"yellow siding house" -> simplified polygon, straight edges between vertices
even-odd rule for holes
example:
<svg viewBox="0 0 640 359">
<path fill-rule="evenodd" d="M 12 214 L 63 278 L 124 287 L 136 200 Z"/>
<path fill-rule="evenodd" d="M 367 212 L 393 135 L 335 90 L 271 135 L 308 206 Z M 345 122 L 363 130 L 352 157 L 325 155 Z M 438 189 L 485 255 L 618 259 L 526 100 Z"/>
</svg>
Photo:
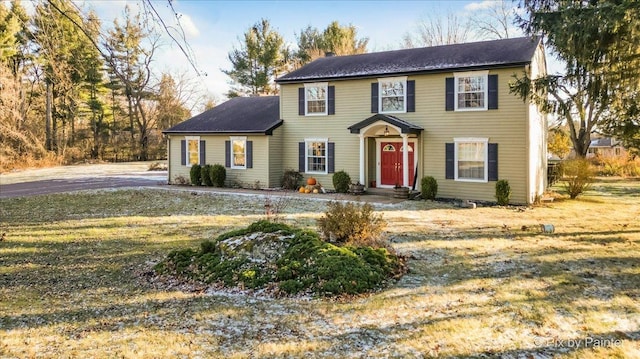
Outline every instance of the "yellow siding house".
<svg viewBox="0 0 640 359">
<path fill-rule="evenodd" d="M 509 93 L 509 84 L 514 75 L 535 77 L 546 74 L 543 46 L 538 38 L 517 38 L 345 56 L 331 56 L 318 59 L 276 80 L 280 87 L 277 118 L 272 117 L 260 126 L 261 132 L 245 136 L 247 141 L 253 141 L 253 154 L 259 146 L 260 158 L 253 157 L 253 173 L 237 173 L 239 182 L 260 181 L 275 188 L 284 170 L 292 168 L 317 179 L 326 187 L 331 188 L 333 172 L 342 170 L 367 187 L 391 188 L 395 186 L 418 187 L 423 176 L 432 176 L 438 181 L 438 197 L 495 202 L 495 182 L 500 179 L 508 180 L 512 190 L 511 203 L 530 204 L 546 189 L 546 119 L 535 105 Z M 203 133 L 175 131 L 179 125 L 164 132 L 169 135 L 170 176 L 188 174 L 189 163 L 196 163 L 196 140 L 205 141 L 205 153 L 197 159 L 208 163 L 220 162 L 229 156 L 221 150 L 223 141 L 233 141 L 234 136 L 244 137 L 241 131 L 230 134 L 209 128 Z M 231 122 L 247 122 L 237 118 Z M 244 99 L 250 102 L 261 98 Z"/>
</svg>

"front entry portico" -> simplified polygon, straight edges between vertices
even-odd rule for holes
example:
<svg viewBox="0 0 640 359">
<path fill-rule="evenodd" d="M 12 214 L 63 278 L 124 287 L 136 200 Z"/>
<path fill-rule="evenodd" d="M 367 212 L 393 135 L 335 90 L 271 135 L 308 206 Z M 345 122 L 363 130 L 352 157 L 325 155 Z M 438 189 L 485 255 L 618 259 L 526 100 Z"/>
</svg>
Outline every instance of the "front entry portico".
<svg viewBox="0 0 640 359">
<path fill-rule="evenodd" d="M 352 134 L 359 134 L 360 143 L 359 170 L 359 182 L 366 185 L 371 182 L 366 180 L 375 178 L 378 187 L 390 187 L 398 186 L 409 187 L 413 185 L 419 156 L 418 137 L 423 129 L 417 126 L 393 116 L 381 114 L 377 114 L 348 128 Z M 368 161 L 371 156 L 375 156 L 375 161 Z M 371 146 L 376 146 L 373 152 Z"/>
</svg>

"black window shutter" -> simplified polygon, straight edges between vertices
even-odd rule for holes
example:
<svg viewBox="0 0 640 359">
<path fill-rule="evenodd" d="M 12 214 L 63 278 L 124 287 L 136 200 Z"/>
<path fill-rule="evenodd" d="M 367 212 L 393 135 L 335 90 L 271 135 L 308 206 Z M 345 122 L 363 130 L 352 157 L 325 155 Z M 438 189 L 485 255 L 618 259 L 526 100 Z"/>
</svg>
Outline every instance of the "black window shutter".
<svg viewBox="0 0 640 359">
<path fill-rule="evenodd" d="M 334 115 L 335 113 L 335 86 L 328 86 L 328 115 Z"/>
<path fill-rule="evenodd" d="M 454 159 L 455 151 L 455 144 L 453 143 L 446 143 L 445 151 L 446 163 L 445 179 L 454 179 L 455 167 Z"/>
<path fill-rule="evenodd" d="M 489 75 L 488 78 L 488 109 L 498 109 L 498 75 Z"/>
<path fill-rule="evenodd" d="M 231 166 L 231 144 L 229 140 L 228 140 L 226 141 L 225 142 L 225 167 L 230 168 Z"/>
<path fill-rule="evenodd" d="M 410 80 L 408 81 L 407 82 L 407 112 L 415 112 L 415 80 Z"/>
<path fill-rule="evenodd" d="M 455 108 L 455 79 L 452 77 L 448 77 L 450 78 L 446 78 L 445 89 L 446 97 L 446 101 L 445 107 L 446 111 L 453 111 Z"/>
<path fill-rule="evenodd" d="M 330 173 L 334 173 L 335 171 L 335 143 L 331 142 L 328 143 L 327 160 L 327 164 L 328 162 L 327 168 L 327 172 Z"/>
<path fill-rule="evenodd" d="M 488 143 L 488 181 L 498 181 L 498 143 Z"/>
<path fill-rule="evenodd" d="M 375 83 L 371 83 L 371 113 L 378 113 L 378 84 L 376 81 Z"/>
<path fill-rule="evenodd" d="M 186 151 L 186 140 L 181 140 L 181 165 L 185 166 L 187 162 L 186 159 L 187 156 Z"/>
<path fill-rule="evenodd" d="M 299 171 L 300 173 L 304 173 L 305 171 L 305 142 L 299 142 Z"/>
<path fill-rule="evenodd" d="M 200 165 L 203 166 L 206 164 L 206 142 L 203 140 L 201 140 L 200 143 Z"/>
<path fill-rule="evenodd" d="M 253 141 L 246 141 L 246 168 L 253 168 L 253 156 L 252 152 L 253 148 Z"/>
<path fill-rule="evenodd" d="M 304 87 L 298 89 L 298 94 L 299 114 L 300 116 L 304 116 L 305 114 L 305 89 Z"/>
</svg>

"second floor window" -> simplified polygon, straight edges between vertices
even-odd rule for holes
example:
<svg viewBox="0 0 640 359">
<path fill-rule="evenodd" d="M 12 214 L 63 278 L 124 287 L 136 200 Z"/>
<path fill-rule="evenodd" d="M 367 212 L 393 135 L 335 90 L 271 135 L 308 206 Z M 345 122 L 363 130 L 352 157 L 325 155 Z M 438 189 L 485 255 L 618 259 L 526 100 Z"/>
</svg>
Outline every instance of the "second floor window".
<svg viewBox="0 0 640 359">
<path fill-rule="evenodd" d="M 487 92 L 488 88 L 487 83 L 487 72 L 475 72 L 473 73 L 463 73 L 455 74 L 456 110 L 487 110 Z"/>
<path fill-rule="evenodd" d="M 327 115 L 327 83 L 313 83 L 311 84 L 305 84 L 305 115 Z"/>
<path fill-rule="evenodd" d="M 380 104 L 379 108 L 381 113 L 406 112 L 406 77 L 398 78 L 379 79 L 379 98 Z"/>
</svg>

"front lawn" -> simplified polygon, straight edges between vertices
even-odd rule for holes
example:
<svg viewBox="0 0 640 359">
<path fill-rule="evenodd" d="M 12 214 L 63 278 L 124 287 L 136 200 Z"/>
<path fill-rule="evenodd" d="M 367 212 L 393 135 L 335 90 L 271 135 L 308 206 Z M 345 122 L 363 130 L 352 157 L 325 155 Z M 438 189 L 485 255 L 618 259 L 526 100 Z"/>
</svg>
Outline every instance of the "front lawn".
<svg viewBox="0 0 640 359">
<path fill-rule="evenodd" d="M 270 298 L 177 283 L 170 287 L 153 282 L 148 272 L 173 249 L 198 248 L 201 242 L 263 218 L 265 198 L 158 189 L 99 191 L 0 200 L 1 231 L 7 235 L 0 245 L 0 357 L 119 357 L 134 358 L 189 357 L 265 358 L 278 357 L 393 357 L 468 356 L 610 358 L 640 356 L 640 180 L 602 179 L 579 200 L 555 202 L 537 207 L 499 207 L 460 209 L 446 203 L 410 202 L 376 207 L 389 223 L 387 230 L 397 252 L 407 255 L 410 272 L 382 292 L 349 300 Z M 312 228 L 327 204 L 322 201 L 298 200 L 292 197 L 282 218 L 286 224 Z M 541 233 L 539 224 L 554 224 L 555 233 Z"/>
</svg>

